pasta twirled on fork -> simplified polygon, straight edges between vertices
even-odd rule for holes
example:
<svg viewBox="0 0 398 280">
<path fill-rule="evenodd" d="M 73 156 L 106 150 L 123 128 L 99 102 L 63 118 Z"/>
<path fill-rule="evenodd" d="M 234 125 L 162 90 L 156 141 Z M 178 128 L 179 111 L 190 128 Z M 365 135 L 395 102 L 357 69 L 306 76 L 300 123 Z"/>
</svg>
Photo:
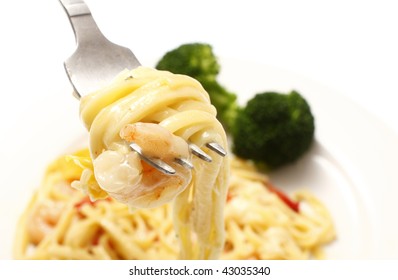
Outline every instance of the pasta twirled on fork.
<svg viewBox="0 0 398 280">
<path fill-rule="evenodd" d="M 211 259 L 218 258 L 224 241 L 223 211 L 227 189 L 228 169 L 227 159 L 216 155 L 206 147 L 205 143 L 216 142 L 227 148 L 227 139 L 223 128 L 216 118 L 216 110 L 211 104 L 208 94 L 198 82 L 190 77 L 143 67 L 121 73 L 112 84 L 99 91 L 81 98 L 81 117 L 90 134 L 90 151 L 94 168 L 88 168 L 84 171 L 81 179 L 73 185 L 88 193 L 93 200 L 110 196 L 134 208 L 156 207 L 174 199 L 174 223 L 181 245 L 181 259 Z M 161 174 L 139 159 L 134 151 L 129 148 L 128 144 L 131 140 L 138 141 L 145 152 L 158 156 L 176 169 L 177 173 L 173 176 Z M 214 159 L 209 163 L 192 157 L 193 170 L 188 170 L 173 163 L 173 158 L 189 157 L 187 142 L 192 142 L 200 147 Z M 175 148 L 167 151 L 166 146 Z M 159 144 L 168 141 L 164 146 Z M 155 131 L 151 137 L 151 131 Z"/>
</svg>

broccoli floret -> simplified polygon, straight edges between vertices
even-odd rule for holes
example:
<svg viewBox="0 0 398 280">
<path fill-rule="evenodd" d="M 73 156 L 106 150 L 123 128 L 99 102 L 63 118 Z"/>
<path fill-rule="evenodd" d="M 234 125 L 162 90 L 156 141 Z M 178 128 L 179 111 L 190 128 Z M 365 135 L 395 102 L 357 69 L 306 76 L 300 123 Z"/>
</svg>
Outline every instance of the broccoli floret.
<svg viewBox="0 0 398 280">
<path fill-rule="evenodd" d="M 250 159 L 268 168 L 276 168 L 296 160 L 307 151 L 311 144 L 314 136 L 314 120 L 309 106 L 303 97 L 298 93 L 294 91 L 288 94 L 283 94 L 272 92 L 260 93 L 250 100 L 245 107 L 239 107 L 237 101 L 237 95 L 229 91 L 217 81 L 217 76 L 220 70 L 220 66 L 211 46 L 203 43 L 190 43 L 181 46 L 166 53 L 155 67 L 160 70 L 167 70 L 177 74 L 185 74 L 198 80 L 209 94 L 212 104 L 217 108 L 217 117 L 224 126 L 227 132 L 232 136 L 233 150 L 236 155 L 243 158 Z"/>
<path fill-rule="evenodd" d="M 156 68 L 160 70 L 167 70 L 173 73 L 187 75 L 201 81 L 208 81 L 215 80 L 220 70 L 220 66 L 215 55 L 214 54 L 212 48 L 209 44 L 199 43 L 191 43 L 189 44 L 184 44 L 166 53 L 157 64 Z"/>
<path fill-rule="evenodd" d="M 235 121 L 235 125 L 232 130 L 233 142 L 233 149 L 235 154 L 240 157 L 253 160 L 259 163 L 265 163 L 266 167 L 273 169 L 295 161 L 308 150 L 313 140 L 315 127 L 314 123 L 314 119 L 309 106 L 305 99 L 297 91 L 293 91 L 288 94 L 284 94 L 273 92 L 267 92 L 258 94 L 249 101 L 245 107 L 238 110 Z"/>
<path fill-rule="evenodd" d="M 166 70 L 176 74 L 182 74 L 190 76 L 200 82 L 209 95 L 212 103 L 217 108 L 217 117 L 227 130 L 233 126 L 234 118 L 238 107 L 236 94 L 230 92 L 217 81 L 217 76 L 219 72 L 220 68 L 217 58 L 213 52 L 212 48 L 209 44 L 199 43 L 191 43 L 179 46 L 179 47 L 168 52 L 163 56 L 156 66 L 157 69 L 162 70 Z"/>
</svg>

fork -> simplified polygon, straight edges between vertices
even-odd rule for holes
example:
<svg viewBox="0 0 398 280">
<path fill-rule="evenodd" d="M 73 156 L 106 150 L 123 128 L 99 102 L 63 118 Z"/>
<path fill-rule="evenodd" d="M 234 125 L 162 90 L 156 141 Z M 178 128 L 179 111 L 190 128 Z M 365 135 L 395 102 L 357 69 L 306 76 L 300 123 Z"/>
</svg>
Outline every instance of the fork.
<svg viewBox="0 0 398 280">
<path fill-rule="evenodd" d="M 105 85 L 124 69 L 134 69 L 141 65 L 131 50 L 127 48 L 113 43 L 106 38 L 102 33 L 95 22 L 87 5 L 83 0 L 59 0 L 67 14 L 74 32 L 77 45 L 76 51 L 64 63 L 65 70 L 74 90 L 74 95 L 78 100 L 84 95 L 95 91 Z M 133 142 L 128 144 L 132 150 L 138 153 L 143 160 L 163 173 L 172 175 L 176 172 L 174 168 L 158 158 L 150 157 L 146 156 L 139 145 Z M 213 158 L 193 143 L 187 143 L 192 154 L 207 162 L 211 162 Z M 205 145 L 221 156 L 225 156 L 226 152 L 222 146 L 216 142 L 210 142 Z M 175 162 L 189 169 L 193 168 L 192 163 L 186 159 L 176 157 Z"/>
</svg>

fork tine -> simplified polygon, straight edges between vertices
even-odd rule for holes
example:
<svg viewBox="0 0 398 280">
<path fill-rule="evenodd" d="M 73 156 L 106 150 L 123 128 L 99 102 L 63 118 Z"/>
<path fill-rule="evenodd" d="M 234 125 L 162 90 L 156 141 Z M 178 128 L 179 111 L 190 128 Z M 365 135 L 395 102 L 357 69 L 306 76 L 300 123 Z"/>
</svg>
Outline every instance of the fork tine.
<svg viewBox="0 0 398 280">
<path fill-rule="evenodd" d="M 203 160 L 207 162 L 212 162 L 212 158 L 202 150 L 196 145 L 192 143 L 189 143 L 189 147 L 192 153 L 193 154 Z"/>
<path fill-rule="evenodd" d="M 225 157 L 227 154 L 223 147 L 219 144 L 216 142 L 210 142 L 206 144 L 207 147 L 212 150 L 218 154 L 223 157 Z"/>
<path fill-rule="evenodd" d="M 183 158 L 176 158 L 175 161 L 178 165 L 179 164 L 184 167 L 189 169 L 193 169 L 194 167 L 192 163 L 188 160 Z"/>
<path fill-rule="evenodd" d="M 173 175 L 176 173 L 175 169 L 163 161 L 159 159 L 155 158 L 149 158 L 144 155 L 140 146 L 133 142 L 129 144 L 130 148 L 139 154 L 141 158 L 142 159 L 149 164 L 158 170 L 168 175 Z"/>
</svg>

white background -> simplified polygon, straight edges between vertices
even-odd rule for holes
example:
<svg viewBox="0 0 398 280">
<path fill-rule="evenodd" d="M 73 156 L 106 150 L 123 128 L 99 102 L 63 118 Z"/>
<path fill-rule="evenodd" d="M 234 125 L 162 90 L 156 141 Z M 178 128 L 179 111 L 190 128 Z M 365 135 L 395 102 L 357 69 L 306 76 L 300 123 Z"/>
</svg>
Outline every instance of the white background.
<svg viewBox="0 0 398 280">
<path fill-rule="evenodd" d="M 165 51 L 182 43 L 199 41 L 211 43 L 219 56 L 239 58 L 258 61 L 270 65 L 297 72 L 333 88 L 352 99 L 398 132 L 398 114 L 396 109 L 398 97 L 398 42 L 397 38 L 398 20 L 397 2 L 384 0 L 364 1 L 308 1 L 283 0 L 273 1 L 224 1 L 206 0 L 198 1 L 176 0 L 113 0 L 103 1 L 86 0 L 104 34 L 113 41 L 131 48 L 141 60 L 160 57 Z M 0 57 L 2 86 L 2 117 L 5 109 L 16 109 L 8 100 L 24 94 L 24 98 L 34 98 L 38 93 L 46 75 L 57 71 L 61 75 L 62 61 L 74 51 L 73 35 L 67 19 L 57 0 L 47 0 L 35 1 L 22 0 L 3 2 L 0 23 L 2 40 Z M 21 93 L 17 86 L 26 78 L 34 84 L 30 92 Z"/>
<path fill-rule="evenodd" d="M 397 37 L 398 21 L 396 1 L 286 1 L 244 1 L 122 0 L 86 0 L 101 30 L 112 41 L 131 48 L 144 65 L 151 63 L 170 49 L 187 42 L 206 42 L 212 44 L 217 55 L 251 61 L 294 72 L 332 88 L 357 103 L 391 130 L 398 134 L 398 113 L 396 109 L 398 98 L 398 44 Z M 37 184 L 46 165 L 66 145 L 62 127 L 68 126 L 77 131 L 84 131 L 78 119 L 78 104 L 71 94 L 71 88 L 63 68 L 63 62 L 75 49 L 74 36 L 66 15 L 57 0 L 46 0 L 34 1 L 23 0 L 4 2 L 1 7 L 0 28 L 1 39 L 0 66 L 1 88 L 0 117 L 2 133 L 0 139 L 0 174 L 6 180 L 2 187 L 5 191 L 0 199 L 0 221 L 9 221 L 0 225 L 0 233 L 6 232 L 8 240 L 12 239 L 12 232 L 4 227 L 14 221 L 15 211 L 20 211 L 20 205 L 13 207 L 3 202 L 18 199 L 25 201 L 32 195 L 27 189 Z M 14 183 L 23 180 L 19 177 L 38 179 L 29 186 Z M 37 164 L 24 165 L 37 157 Z M 59 119 L 59 127 L 48 126 Z M 65 122 L 64 115 L 76 116 Z M 36 142 L 43 135 L 47 135 L 40 144 Z M 239 69 L 244 73 L 250 73 L 250 69 Z M 334 113 L 340 114 L 337 105 Z M 340 137 L 350 137 L 348 132 Z M 265 89 L 267 77 L 263 77 Z"/>
<path fill-rule="evenodd" d="M 16 276 L 23 279 L 58 280 L 81 279 L 91 278 L 108 280 L 109 279 L 138 279 L 147 280 L 151 279 L 174 280 L 204 279 L 209 280 L 216 279 L 220 280 L 233 279 L 269 279 L 276 280 L 295 279 L 316 280 L 320 279 L 328 280 L 332 280 L 344 278 L 353 279 L 363 278 L 370 279 L 378 279 L 387 275 L 391 276 L 396 275 L 396 270 L 397 260 L 389 261 L 329 261 L 325 262 L 313 261 L 250 261 L 252 262 L 244 261 L 81 261 L 53 262 L 49 265 L 48 261 L 3 261 L 2 272 L 6 275 Z M 229 272 L 231 268 L 238 270 L 243 267 L 250 268 L 253 272 L 255 268 L 268 267 L 270 272 L 269 275 L 246 275 L 222 274 L 225 267 Z M 155 270 L 158 269 L 158 275 L 161 268 L 162 270 L 177 269 L 183 273 L 187 267 L 189 273 L 193 274 L 195 269 L 211 269 L 213 273 L 205 275 L 169 275 L 155 276 Z M 152 271 L 152 275 L 148 275 L 142 276 L 130 275 L 130 271 L 137 271 L 136 269 L 144 271 Z"/>
</svg>

